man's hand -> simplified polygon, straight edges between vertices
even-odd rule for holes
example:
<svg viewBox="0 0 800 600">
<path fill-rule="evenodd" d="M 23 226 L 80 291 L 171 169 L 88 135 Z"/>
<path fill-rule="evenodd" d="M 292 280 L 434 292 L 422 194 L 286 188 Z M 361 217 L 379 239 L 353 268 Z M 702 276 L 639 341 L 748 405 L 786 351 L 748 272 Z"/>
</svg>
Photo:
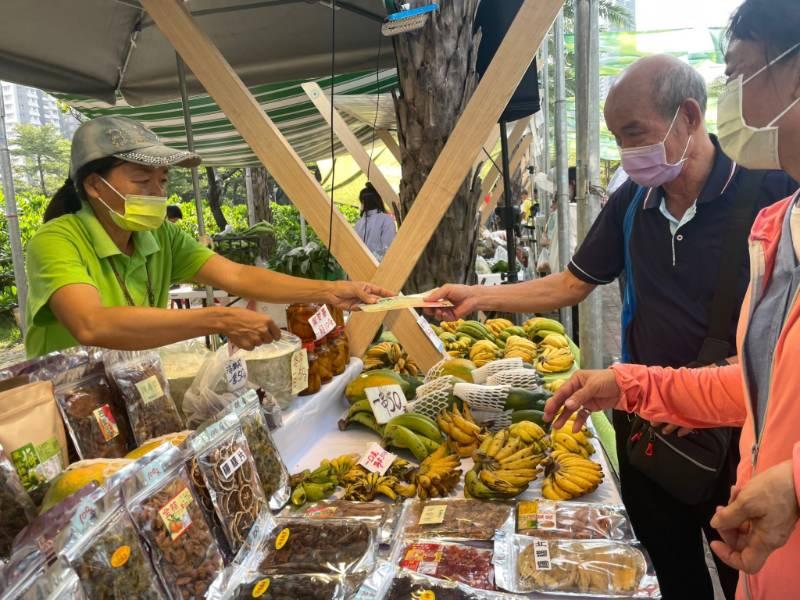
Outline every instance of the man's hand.
<svg viewBox="0 0 800 600">
<path fill-rule="evenodd" d="M 338 281 L 332 283 L 325 301 L 343 310 L 352 310 L 357 304 L 374 304 L 379 298 L 392 296 L 393 294 L 385 289 L 367 282 Z"/>
<path fill-rule="evenodd" d="M 663 426 L 661 433 L 665 435 L 669 435 L 677 431 L 677 437 L 684 437 L 688 435 L 694 431 L 694 429 L 680 426 L 672 424 L 667 424 L 655 421 L 651 421 L 651 426 L 657 430 Z"/>
<path fill-rule="evenodd" d="M 558 413 L 559 409 L 563 409 L 551 427 L 556 428 L 562 427 L 573 413 L 578 413 L 573 428 L 573 432 L 579 432 L 592 412 L 616 407 L 620 398 L 621 392 L 617 384 L 614 372 L 610 370 L 596 370 L 586 371 L 582 370 L 577 372 L 547 401 L 544 412 L 545 421 L 552 421 Z"/>
<path fill-rule="evenodd" d="M 713 541 L 710 546 L 720 559 L 733 568 L 752 574 L 759 571 L 771 553 L 785 544 L 793 532 L 798 519 L 798 506 L 794 483 L 792 461 L 788 460 L 757 475 L 741 488 L 733 488 L 728 507 L 719 507 L 710 523 L 721 535 L 723 541 Z"/>
<path fill-rule="evenodd" d="M 245 350 L 251 350 L 260 345 L 272 342 L 281 338 L 280 329 L 269 316 L 252 310 L 237 308 L 225 308 L 222 317 L 222 321 L 219 333 L 225 334 L 232 344 Z"/>
<path fill-rule="evenodd" d="M 432 311 L 435 317 L 443 321 L 454 321 L 472 313 L 478 310 L 479 297 L 482 289 L 481 286 L 472 286 L 453 284 L 447 284 L 437 289 L 423 299 L 427 302 L 431 302 L 441 300 L 448 300 L 453 304 L 453 308 L 443 308 Z"/>
</svg>

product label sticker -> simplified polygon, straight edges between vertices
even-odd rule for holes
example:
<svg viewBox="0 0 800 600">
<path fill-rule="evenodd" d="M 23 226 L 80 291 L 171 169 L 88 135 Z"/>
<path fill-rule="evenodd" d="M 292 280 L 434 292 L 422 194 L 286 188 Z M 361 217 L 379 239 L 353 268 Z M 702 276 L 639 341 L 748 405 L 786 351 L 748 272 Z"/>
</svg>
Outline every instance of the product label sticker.
<svg viewBox="0 0 800 600">
<path fill-rule="evenodd" d="M 537 501 L 519 501 L 517 508 L 517 526 L 518 530 L 534 529 L 537 525 L 538 503 Z"/>
<path fill-rule="evenodd" d="M 309 318 L 309 324 L 313 329 L 317 341 L 324 337 L 336 328 L 336 323 L 331 315 L 327 305 L 323 304 L 317 312 Z"/>
<path fill-rule="evenodd" d="M 419 595 L 419 600 L 435 600 L 435 592 L 431 590 L 423 590 Z"/>
<path fill-rule="evenodd" d="M 111 566 L 114 568 L 118 568 L 123 566 L 127 563 L 129 559 L 131 554 L 131 550 L 130 546 L 124 545 L 116 549 L 112 555 L 110 561 Z"/>
<path fill-rule="evenodd" d="M 533 543 L 534 549 L 535 565 L 537 570 L 551 570 L 551 561 L 548 542 L 542 539 L 534 538 Z"/>
<path fill-rule="evenodd" d="M 242 356 L 236 358 L 228 359 L 225 364 L 224 369 L 224 374 L 225 380 L 230 391 L 234 392 L 244 387 L 247 383 L 248 373 L 246 363 Z"/>
<path fill-rule="evenodd" d="M 442 547 L 440 544 L 424 543 L 415 543 L 407 548 L 406 554 L 400 562 L 400 567 L 428 575 L 436 575 L 439 569 L 439 563 L 442 563 L 443 555 Z"/>
<path fill-rule="evenodd" d="M 367 388 L 365 390 L 366 397 L 370 401 L 376 420 L 378 424 L 385 424 L 395 416 L 405 413 L 407 406 L 407 401 L 402 389 L 398 384 L 392 384 L 390 385 Z"/>
<path fill-rule="evenodd" d="M 63 469 L 60 447 L 57 440 L 53 437 L 43 443 L 36 445 L 29 443 L 11 451 L 10 455 L 24 488 L 29 491 L 33 490 L 55 478 Z"/>
<path fill-rule="evenodd" d="M 250 389 L 245 392 L 245 393 L 232 402 L 230 406 L 231 412 L 241 412 L 249 403 L 254 402 L 258 402 L 258 395 L 255 390 Z"/>
<path fill-rule="evenodd" d="M 362 466 L 370 472 L 377 473 L 382 477 L 397 457 L 397 456 L 389 452 L 376 443 L 372 443 L 360 460 L 358 464 Z"/>
<path fill-rule="evenodd" d="M 556 510 L 556 503 L 552 501 L 547 501 L 543 500 L 538 503 L 538 508 L 536 518 L 538 529 L 556 529 L 557 525 Z"/>
<path fill-rule="evenodd" d="M 417 320 L 419 326 L 437 350 L 443 354 L 445 351 L 445 347 L 443 342 L 437 335 L 423 315 L 418 315 Z"/>
<path fill-rule="evenodd" d="M 119 435 L 119 430 L 114 417 L 108 404 L 106 404 L 96 409 L 92 413 L 96 421 L 102 435 L 105 441 L 110 441 Z"/>
<path fill-rule="evenodd" d="M 252 598 L 260 598 L 266 593 L 269 588 L 270 584 L 270 578 L 264 578 L 256 583 L 252 591 Z"/>
<path fill-rule="evenodd" d="M 297 395 L 308 387 L 308 373 L 309 369 L 308 360 L 308 354 L 306 349 L 301 349 L 292 354 L 290 366 L 291 374 L 291 395 Z"/>
<path fill-rule="evenodd" d="M 247 456 L 242 448 L 237 448 L 233 454 L 220 465 L 220 472 L 225 480 L 229 479 L 247 460 Z"/>
<path fill-rule="evenodd" d="M 169 533 L 172 540 L 176 539 L 186 531 L 191 524 L 191 518 L 188 511 L 188 507 L 193 501 L 193 497 L 190 490 L 185 486 L 184 489 L 159 510 L 159 514 Z"/>
<path fill-rule="evenodd" d="M 79 534 L 85 531 L 97 516 L 97 511 L 95 502 L 89 497 L 84 497 L 78 504 L 70 520 L 70 525 L 75 532 Z"/>
<path fill-rule="evenodd" d="M 285 528 L 281 530 L 276 538 L 275 545 L 276 550 L 280 550 L 285 546 L 289 539 L 290 535 L 290 528 Z"/>
<path fill-rule="evenodd" d="M 418 523 L 420 525 L 428 525 L 441 524 L 444 520 L 447 507 L 444 503 L 437 505 L 432 505 L 424 507 L 420 516 Z"/>
<path fill-rule="evenodd" d="M 335 506 L 312 506 L 306 510 L 304 517 L 316 519 L 328 519 L 335 518 L 338 513 L 338 508 Z"/>
<path fill-rule="evenodd" d="M 147 404 L 164 396 L 164 392 L 157 376 L 154 375 L 144 380 L 136 383 L 135 385 L 144 403 Z"/>
</svg>

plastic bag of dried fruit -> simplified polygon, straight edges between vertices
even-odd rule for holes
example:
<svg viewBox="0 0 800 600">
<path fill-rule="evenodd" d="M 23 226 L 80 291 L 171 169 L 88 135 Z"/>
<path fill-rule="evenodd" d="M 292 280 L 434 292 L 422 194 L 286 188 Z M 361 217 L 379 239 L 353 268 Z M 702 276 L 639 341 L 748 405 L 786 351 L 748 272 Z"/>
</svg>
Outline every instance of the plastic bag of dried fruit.
<svg viewBox="0 0 800 600">
<path fill-rule="evenodd" d="M 45 556 L 40 554 L 35 562 L 31 564 L 29 569 L 4 590 L 3 599 L 44 600 L 90 600 L 90 597 L 85 594 L 77 575 L 65 560 L 59 559 L 51 563 Z"/>
<path fill-rule="evenodd" d="M 0 445 L 0 516 L 0 560 L 7 559 L 10 555 L 14 538 L 36 515 L 36 508 L 24 488 L 13 464 Z"/>
<path fill-rule="evenodd" d="M 223 558 L 204 517 L 184 464 L 184 454 L 176 448 L 168 447 L 164 454 L 130 479 L 124 485 L 126 506 L 140 535 L 146 543 L 151 561 L 160 577 L 162 583 L 171 598 L 198 599 L 203 598 L 209 586 L 223 568 Z"/>
<path fill-rule="evenodd" d="M 259 514 L 268 510 L 267 503 L 257 471 L 255 461 L 240 421 L 235 414 L 228 414 L 191 438 L 190 445 L 198 464 L 218 517 L 223 526 L 229 546 L 234 553 L 241 547 Z"/>
<path fill-rule="evenodd" d="M 570 501 L 564 502 L 556 502 L 541 499 L 517 502 L 516 533 L 550 539 L 589 539 L 636 540 L 635 535 L 623 506 L 594 503 L 586 503 Z"/>
</svg>

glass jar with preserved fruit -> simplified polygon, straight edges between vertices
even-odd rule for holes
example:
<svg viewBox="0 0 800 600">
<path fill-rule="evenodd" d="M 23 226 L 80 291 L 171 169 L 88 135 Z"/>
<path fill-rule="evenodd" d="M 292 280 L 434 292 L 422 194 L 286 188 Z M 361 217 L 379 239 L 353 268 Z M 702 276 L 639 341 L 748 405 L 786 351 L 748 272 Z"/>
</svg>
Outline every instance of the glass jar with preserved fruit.
<svg viewBox="0 0 800 600">
<path fill-rule="evenodd" d="M 330 342 L 334 349 L 335 354 L 334 359 L 334 375 L 341 375 L 345 370 L 349 362 L 349 343 L 345 331 L 343 327 L 338 327 L 330 336 Z"/>
<path fill-rule="evenodd" d="M 343 310 L 330 304 L 326 304 L 332 317 L 336 324 L 336 328 L 341 328 L 345 326 L 344 319 L 344 314 Z"/>
<path fill-rule="evenodd" d="M 287 326 L 290 332 L 300 337 L 304 343 L 316 341 L 316 336 L 308 320 L 319 310 L 320 305 L 313 303 L 296 303 L 287 306 Z"/>
<path fill-rule="evenodd" d="M 319 359 L 315 349 L 315 344 L 312 342 L 302 344 L 307 353 L 308 367 L 308 387 L 304 390 L 300 392 L 299 396 L 305 396 L 317 393 L 321 388 L 322 383 L 320 375 L 320 368 Z"/>
<path fill-rule="evenodd" d="M 318 358 L 319 372 L 322 384 L 325 384 L 331 381 L 334 372 L 333 367 L 334 351 L 325 338 L 324 338 L 316 342 L 316 347 L 315 351 Z"/>
</svg>

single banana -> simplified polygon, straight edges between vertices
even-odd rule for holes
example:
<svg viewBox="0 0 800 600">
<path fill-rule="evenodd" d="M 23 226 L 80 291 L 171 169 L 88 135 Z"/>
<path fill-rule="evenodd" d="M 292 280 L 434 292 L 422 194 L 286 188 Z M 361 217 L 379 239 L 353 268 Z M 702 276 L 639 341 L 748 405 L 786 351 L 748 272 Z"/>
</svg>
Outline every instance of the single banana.
<svg viewBox="0 0 800 600">
<path fill-rule="evenodd" d="M 429 454 L 428 449 L 416 434 L 409 429 L 401 425 L 387 425 L 384 431 L 384 438 L 388 444 L 397 448 L 404 448 L 409 450 L 417 460 L 424 460 Z"/>
<path fill-rule="evenodd" d="M 396 416 L 389 421 L 388 425 L 395 424 L 405 427 L 418 434 L 420 434 L 436 442 L 442 442 L 442 438 L 441 433 L 436 423 L 429 417 L 420 413 L 404 413 L 404 414 Z"/>
</svg>

